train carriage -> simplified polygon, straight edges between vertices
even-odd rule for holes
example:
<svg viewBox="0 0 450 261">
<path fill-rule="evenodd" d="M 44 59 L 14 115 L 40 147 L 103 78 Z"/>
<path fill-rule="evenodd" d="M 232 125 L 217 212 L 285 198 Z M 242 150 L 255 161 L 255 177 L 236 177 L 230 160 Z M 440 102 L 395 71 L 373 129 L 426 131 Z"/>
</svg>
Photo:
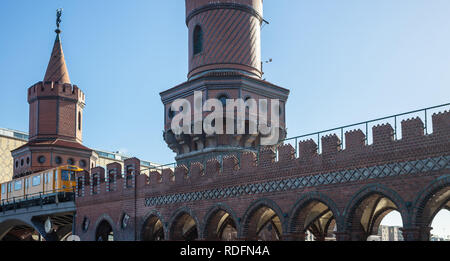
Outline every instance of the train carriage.
<svg viewBox="0 0 450 261">
<path fill-rule="evenodd" d="M 59 167 L 40 172 L 24 177 L 12 180 L 13 181 L 6 182 L 0 185 L 0 199 L 4 202 L 19 201 L 53 193 L 62 192 L 72 192 L 74 187 L 76 186 L 76 173 L 85 171 L 75 166 L 61 166 Z"/>
</svg>

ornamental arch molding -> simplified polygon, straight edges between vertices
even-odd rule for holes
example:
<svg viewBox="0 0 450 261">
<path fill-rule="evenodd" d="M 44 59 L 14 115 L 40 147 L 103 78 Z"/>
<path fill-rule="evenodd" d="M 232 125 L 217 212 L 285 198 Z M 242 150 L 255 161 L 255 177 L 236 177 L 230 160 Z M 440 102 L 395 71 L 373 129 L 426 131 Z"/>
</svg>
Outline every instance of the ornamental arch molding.
<svg viewBox="0 0 450 261">
<path fill-rule="evenodd" d="M 365 217 L 368 219 L 367 224 L 361 224 L 362 226 L 367 225 L 365 232 L 367 236 L 374 231 L 384 217 L 386 215 L 392 211 L 398 211 L 402 217 L 403 227 L 410 227 L 409 217 L 409 213 L 407 205 L 401 196 L 393 190 L 381 184 L 370 184 L 361 189 L 351 198 L 342 214 L 339 227 L 341 232 L 352 232 L 357 224 L 353 224 L 354 220 L 362 218 L 365 214 L 359 212 L 361 206 L 364 201 L 373 198 L 373 209 L 369 210 L 370 215 Z M 377 214 L 374 209 L 379 208 L 379 205 L 382 201 L 387 202 L 385 207 L 380 209 Z M 359 238 L 356 240 L 365 240 L 364 238 Z M 365 203 L 364 206 L 368 206 Z"/>
<path fill-rule="evenodd" d="M 168 238 L 168 229 L 167 224 L 163 218 L 163 217 L 160 212 L 156 210 L 151 210 L 153 211 L 149 211 L 144 217 L 143 216 L 140 222 L 138 236 L 139 236 L 138 240 L 143 242 L 146 229 L 147 222 L 151 220 L 149 219 L 155 218 L 161 222 L 162 224 L 164 236 L 164 240 Z"/>
<path fill-rule="evenodd" d="M 197 216 L 193 210 L 188 207 L 185 206 L 178 209 L 173 213 L 169 221 L 168 229 L 167 232 L 168 236 L 168 240 L 179 240 L 180 234 L 179 234 L 181 226 L 182 225 L 178 223 L 180 222 L 188 222 L 188 220 L 181 220 L 184 219 L 189 219 L 189 216 L 195 222 L 196 230 L 197 230 L 196 235 L 196 239 L 200 239 L 203 238 L 201 234 L 202 228 L 201 224 L 198 219 Z"/>
<path fill-rule="evenodd" d="M 266 198 L 261 199 L 257 200 L 250 205 L 247 209 L 246 213 L 244 214 L 243 221 L 239 237 L 251 240 L 255 240 L 257 236 L 257 228 L 255 228 L 257 222 L 253 220 L 256 216 L 261 215 L 260 210 L 272 210 L 274 214 L 279 218 L 280 226 L 280 238 L 287 232 L 287 224 L 286 220 L 287 214 L 284 214 L 280 207 L 273 201 Z"/>
<path fill-rule="evenodd" d="M 208 239 L 219 239 L 211 229 L 215 226 L 216 231 L 217 229 L 218 223 L 226 221 L 227 220 L 213 220 L 216 219 L 227 219 L 234 223 L 236 231 L 237 231 L 237 235 L 240 235 L 241 227 L 240 220 L 234 211 L 227 204 L 223 203 L 218 203 L 211 207 L 205 215 L 203 221 L 203 238 Z M 217 216 L 219 213 L 219 217 Z"/>
<path fill-rule="evenodd" d="M 450 174 L 447 174 L 436 179 L 429 184 L 418 194 L 413 203 L 411 218 L 411 224 L 414 226 L 420 227 L 424 226 L 427 227 L 431 226 L 431 223 L 438 212 L 443 209 L 447 209 L 450 210 Z"/>
<path fill-rule="evenodd" d="M 117 233 L 116 224 L 111 217 L 107 214 L 102 214 L 102 215 L 98 217 L 95 223 L 93 233 L 93 241 L 95 241 L 97 240 L 96 236 L 100 225 L 103 221 L 107 222 L 110 226 L 112 230 L 113 235 L 116 237 L 117 237 Z"/>
<path fill-rule="evenodd" d="M 325 239 L 329 227 L 330 228 L 334 223 L 337 228 L 342 224 L 337 221 L 341 219 L 340 212 L 335 202 L 331 198 L 320 192 L 314 191 L 301 195 L 300 197 L 296 202 L 289 215 L 288 226 L 288 232 L 293 234 L 300 233 L 304 233 L 312 225 L 317 227 L 321 227 L 326 230 L 322 232 L 326 235 L 323 235 Z"/>
</svg>

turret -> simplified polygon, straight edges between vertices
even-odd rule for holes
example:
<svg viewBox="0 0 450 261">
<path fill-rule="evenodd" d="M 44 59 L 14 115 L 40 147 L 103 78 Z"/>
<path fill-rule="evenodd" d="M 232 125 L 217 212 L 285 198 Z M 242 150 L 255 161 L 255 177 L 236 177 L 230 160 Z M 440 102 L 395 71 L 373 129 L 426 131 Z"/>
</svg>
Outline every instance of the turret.
<svg viewBox="0 0 450 261">
<path fill-rule="evenodd" d="M 29 142 L 11 152 L 14 159 L 14 178 L 62 165 L 75 165 L 87 170 L 94 165 L 95 157 L 90 149 L 82 145 L 83 110 L 85 105 L 85 94 L 76 86 L 71 83 L 62 47 L 59 24 L 62 10 L 58 10 L 56 37 L 46 72 L 43 80 L 28 88 L 27 95 L 29 106 Z"/>
<path fill-rule="evenodd" d="M 285 116 L 286 104 L 290 91 L 261 79 L 262 75 L 261 66 L 261 26 L 264 21 L 262 0 L 186 0 L 186 24 L 188 28 L 189 64 L 187 81 L 160 94 L 165 108 L 164 123 L 164 138 L 170 148 L 177 154 L 176 158 L 177 162 L 189 164 L 191 160 L 199 160 L 206 155 L 221 157 L 246 152 L 255 152 L 262 143 L 263 136 L 259 133 L 251 132 L 249 127 L 253 121 L 252 115 L 258 114 L 260 103 L 266 104 L 267 108 L 261 110 L 270 121 L 272 112 L 279 116 L 279 127 L 274 127 L 278 130 L 273 147 L 286 137 Z M 245 122 L 245 134 L 237 131 L 232 134 L 225 132 L 227 123 L 224 119 L 224 134 L 217 132 L 211 135 L 195 132 L 176 135 L 172 125 L 174 118 L 179 112 L 172 110 L 172 104 L 182 99 L 188 102 L 194 115 L 201 115 L 199 119 L 192 119 L 192 125 L 202 127 L 206 117 L 212 112 L 204 107 L 208 100 L 216 99 L 220 101 L 226 112 L 226 104 L 228 100 L 254 101 L 257 107 L 256 111 L 252 111 L 247 107 Z M 270 134 L 265 134 L 264 138 L 275 136 Z M 231 119 L 228 115 L 223 118 Z M 197 109 L 199 113 L 193 111 Z"/>
</svg>

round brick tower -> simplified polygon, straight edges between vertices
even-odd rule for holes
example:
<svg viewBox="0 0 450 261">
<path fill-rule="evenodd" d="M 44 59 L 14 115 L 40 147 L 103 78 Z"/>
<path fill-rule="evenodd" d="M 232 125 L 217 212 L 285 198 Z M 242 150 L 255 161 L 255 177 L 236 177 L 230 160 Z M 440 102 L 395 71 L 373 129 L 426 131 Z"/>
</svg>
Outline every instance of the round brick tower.
<svg viewBox="0 0 450 261">
<path fill-rule="evenodd" d="M 215 157 L 219 158 L 228 155 L 237 155 L 249 151 L 255 152 L 262 144 L 267 135 L 262 135 L 247 130 L 252 120 L 249 110 L 245 117 L 245 132 L 208 134 L 195 132 L 179 134 L 172 129 L 172 124 L 179 112 L 172 110 L 172 104 L 176 101 L 184 100 L 183 103 L 189 103 L 193 115 L 200 115 L 200 119 L 193 117 L 193 126 L 202 126 L 211 111 L 204 108 L 208 101 L 214 99 L 221 101 L 225 110 L 227 101 L 255 101 L 255 104 L 266 103 L 268 108 L 263 111 L 270 117 L 277 103 L 271 103 L 276 99 L 279 103 L 279 137 L 278 142 L 286 138 L 285 115 L 285 107 L 290 91 L 261 79 L 261 28 L 263 21 L 263 0 L 186 0 L 186 24 L 188 28 L 189 64 L 187 81 L 160 94 L 165 108 L 164 123 L 164 138 L 169 147 L 177 154 L 176 159 L 179 164 L 188 164 L 194 161 L 202 161 Z M 227 115 L 223 115 L 226 120 L 230 119 Z M 224 129 L 228 121 L 224 121 Z M 253 112 L 251 115 L 259 114 Z"/>
<path fill-rule="evenodd" d="M 261 32 L 261 25 L 263 21 L 262 0 L 186 0 L 186 23 L 189 29 L 189 69 L 188 78 L 192 79 L 208 72 L 215 71 L 234 71 L 243 73 L 253 77 L 261 78 L 261 50 L 260 46 Z"/>
</svg>

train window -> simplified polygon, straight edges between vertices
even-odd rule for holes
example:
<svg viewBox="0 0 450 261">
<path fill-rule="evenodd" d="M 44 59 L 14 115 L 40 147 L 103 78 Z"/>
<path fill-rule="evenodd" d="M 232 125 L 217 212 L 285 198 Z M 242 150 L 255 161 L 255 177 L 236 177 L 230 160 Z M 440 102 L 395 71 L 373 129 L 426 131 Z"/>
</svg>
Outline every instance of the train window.
<svg viewBox="0 0 450 261">
<path fill-rule="evenodd" d="M 38 176 L 34 176 L 32 179 L 32 186 L 36 186 L 40 185 L 41 181 L 41 177 L 39 174 Z"/>
<path fill-rule="evenodd" d="M 75 173 L 76 172 L 72 171 L 70 173 L 70 179 L 71 181 L 75 181 L 76 180 L 75 177 Z"/>
<path fill-rule="evenodd" d="M 70 171 L 64 170 L 61 172 L 61 180 L 65 181 L 69 181 L 69 177 Z"/>
<path fill-rule="evenodd" d="M 29 186 L 29 178 L 26 178 L 25 181 L 25 188 L 26 190 Z"/>
<path fill-rule="evenodd" d="M 19 181 L 14 182 L 14 190 L 17 191 L 21 189 L 22 187 L 22 181 L 21 180 Z"/>
<path fill-rule="evenodd" d="M 5 194 L 6 192 L 6 184 L 2 184 L 1 188 L 2 192 L 2 194 Z"/>
<path fill-rule="evenodd" d="M 52 180 L 52 176 L 53 178 L 52 173 L 53 172 L 49 172 L 48 175 L 48 181 Z"/>
</svg>

